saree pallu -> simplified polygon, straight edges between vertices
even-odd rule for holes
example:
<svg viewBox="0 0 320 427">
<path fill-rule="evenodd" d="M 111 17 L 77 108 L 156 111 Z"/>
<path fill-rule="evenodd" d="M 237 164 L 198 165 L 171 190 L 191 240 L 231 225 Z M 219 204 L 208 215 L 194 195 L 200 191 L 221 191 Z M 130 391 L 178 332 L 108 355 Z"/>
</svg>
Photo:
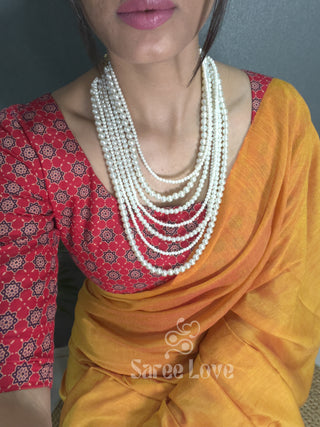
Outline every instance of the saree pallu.
<svg viewBox="0 0 320 427">
<path fill-rule="evenodd" d="M 114 294 L 107 292 L 87 278 L 80 291 L 75 311 L 75 319 L 69 344 L 70 356 L 60 389 L 60 395 L 64 402 L 60 423 L 60 427 L 251 427 L 296 427 L 304 425 L 299 410 L 309 394 L 320 337 L 320 141 L 311 121 L 309 110 L 300 96 L 289 84 L 274 78 L 265 95 L 228 178 L 213 235 L 199 261 L 188 271 L 151 290 L 130 294 Z"/>
</svg>

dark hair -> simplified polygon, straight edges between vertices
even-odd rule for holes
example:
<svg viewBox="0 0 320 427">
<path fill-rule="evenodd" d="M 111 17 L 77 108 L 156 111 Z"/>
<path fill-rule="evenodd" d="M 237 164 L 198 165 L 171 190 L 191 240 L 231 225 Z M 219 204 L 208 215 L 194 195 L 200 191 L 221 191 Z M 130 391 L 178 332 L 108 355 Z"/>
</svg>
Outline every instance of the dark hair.
<svg viewBox="0 0 320 427">
<path fill-rule="evenodd" d="M 103 57 L 99 54 L 92 29 L 90 27 L 80 0 L 69 0 L 76 14 L 80 30 L 80 33 L 85 45 L 89 57 L 99 72 L 102 73 L 103 69 Z M 201 54 L 193 72 L 189 85 L 197 73 L 203 61 L 207 55 L 217 35 L 222 23 L 228 0 L 216 0 L 213 8 L 211 21 L 209 27 L 208 33 L 203 46 Z"/>
</svg>

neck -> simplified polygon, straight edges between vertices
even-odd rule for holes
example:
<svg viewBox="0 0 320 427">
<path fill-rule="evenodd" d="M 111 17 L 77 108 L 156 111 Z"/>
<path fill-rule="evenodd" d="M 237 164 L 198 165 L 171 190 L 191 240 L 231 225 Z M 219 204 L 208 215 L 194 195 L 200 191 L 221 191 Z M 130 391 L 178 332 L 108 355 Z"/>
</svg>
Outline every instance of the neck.
<svg viewBox="0 0 320 427">
<path fill-rule="evenodd" d="M 188 85 L 198 58 L 198 44 L 194 43 L 177 56 L 164 62 L 149 64 L 132 64 L 111 53 L 110 59 L 134 122 L 137 129 L 148 130 L 158 130 L 172 137 L 179 136 L 192 128 L 198 132 L 201 91 L 201 71 L 197 73 L 190 85 Z"/>
</svg>

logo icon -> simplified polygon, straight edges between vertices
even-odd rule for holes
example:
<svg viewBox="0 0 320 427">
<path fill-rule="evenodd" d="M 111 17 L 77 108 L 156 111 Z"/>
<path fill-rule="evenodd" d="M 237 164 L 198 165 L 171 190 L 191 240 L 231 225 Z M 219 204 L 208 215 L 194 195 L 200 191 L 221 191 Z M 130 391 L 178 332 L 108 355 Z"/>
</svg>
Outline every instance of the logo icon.
<svg viewBox="0 0 320 427">
<path fill-rule="evenodd" d="M 193 349 L 193 341 L 189 338 L 194 338 L 199 335 L 200 331 L 200 325 L 198 321 L 193 321 L 190 323 L 186 323 L 182 324 L 185 319 L 180 317 L 177 322 L 177 327 L 178 331 L 174 330 L 168 331 L 165 336 L 165 340 L 166 344 L 172 347 L 165 353 L 165 358 L 169 360 L 169 351 L 176 352 L 186 355 L 191 353 Z M 193 333 L 192 328 L 196 330 Z"/>
</svg>

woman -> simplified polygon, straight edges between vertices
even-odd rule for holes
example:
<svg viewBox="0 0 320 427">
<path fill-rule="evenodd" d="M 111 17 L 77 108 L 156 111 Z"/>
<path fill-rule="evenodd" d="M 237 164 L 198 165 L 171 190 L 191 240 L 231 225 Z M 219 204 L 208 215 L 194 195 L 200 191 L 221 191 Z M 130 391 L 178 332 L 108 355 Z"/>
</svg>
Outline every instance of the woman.
<svg viewBox="0 0 320 427">
<path fill-rule="evenodd" d="M 59 90 L 22 105 L 11 106 L 1 111 L 1 206 L 2 236 L 1 271 L 3 279 L 1 318 L 2 337 L 1 404 L 7 425 L 30 418 L 30 425 L 50 425 L 48 398 L 52 380 L 53 338 L 56 289 L 58 242 L 60 238 L 87 277 L 79 293 L 70 343 L 70 358 L 59 392 L 64 402 L 59 426 L 155 427 L 160 426 L 304 426 L 299 411 L 309 392 L 317 350 L 320 344 L 318 279 L 319 275 L 320 145 L 306 105 L 295 89 L 285 82 L 213 62 L 208 58 L 199 62 L 198 32 L 213 8 L 211 31 L 201 54 L 202 60 L 215 36 L 226 5 L 226 0 L 109 0 L 72 1 L 87 38 L 87 22 L 109 52 L 105 62 Z M 21 410 L 13 414 L 12 407 L 18 403 Z"/>
</svg>

